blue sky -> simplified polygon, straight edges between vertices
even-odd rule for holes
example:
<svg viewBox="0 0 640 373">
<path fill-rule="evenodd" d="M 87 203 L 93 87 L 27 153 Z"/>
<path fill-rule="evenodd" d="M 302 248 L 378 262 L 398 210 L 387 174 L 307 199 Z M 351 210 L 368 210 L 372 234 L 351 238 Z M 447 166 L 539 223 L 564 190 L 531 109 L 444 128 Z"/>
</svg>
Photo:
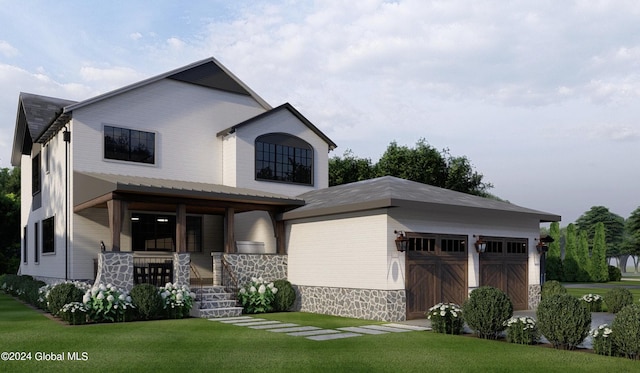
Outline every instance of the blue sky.
<svg viewBox="0 0 640 373">
<path fill-rule="evenodd" d="M 76 100 L 82 100 L 213 55 L 273 106 L 289 101 L 339 145 L 336 156 L 351 148 L 355 155 L 377 160 L 391 141 L 413 146 L 421 137 L 438 149 L 448 148 L 453 155 L 465 155 L 495 188 L 491 192 L 514 203 L 562 215 L 564 226 L 595 205 L 603 205 L 625 218 L 640 204 L 640 123 L 640 1 L 432 1 L 418 0 L 396 1 L 185 1 L 20 1 L 0 1 L 0 167 L 9 167 L 18 96 L 20 91 Z"/>
</svg>

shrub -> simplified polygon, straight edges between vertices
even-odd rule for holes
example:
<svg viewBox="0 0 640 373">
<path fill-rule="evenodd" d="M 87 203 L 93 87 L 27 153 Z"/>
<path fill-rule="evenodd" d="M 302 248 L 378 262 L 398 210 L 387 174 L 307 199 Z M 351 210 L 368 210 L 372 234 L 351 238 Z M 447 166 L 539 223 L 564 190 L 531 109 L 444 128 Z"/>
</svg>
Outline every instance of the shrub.
<svg viewBox="0 0 640 373">
<path fill-rule="evenodd" d="M 87 306 L 90 319 L 96 322 L 114 322 L 131 320 L 134 307 L 130 296 L 125 292 L 110 284 L 105 285 L 101 283 L 87 290 L 83 298 L 83 303 Z"/>
<path fill-rule="evenodd" d="M 87 306 L 83 303 L 77 302 L 72 302 L 64 305 L 60 311 L 60 316 L 71 325 L 79 325 L 87 323 L 88 310 Z"/>
<path fill-rule="evenodd" d="M 507 328 L 507 341 L 511 343 L 532 345 L 537 343 L 540 337 L 540 334 L 537 327 L 536 322 L 533 318 L 525 316 L 526 317 L 513 317 L 506 321 L 505 324 Z"/>
<path fill-rule="evenodd" d="M 274 311 L 278 312 L 282 312 L 287 311 L 292 307 L 294 303 L 296 298 L 296 294 L 290 282 L 285 279 L 275 280 L 273 284 L 277 290 L 274 295 L 274 300 L 273 307 Z"/>
<path fill-rule="evenodd" d="M 601 312 L 602 310 L 602 303 L 603 301 L 601 296 L 597 294 L 593 294 L 589 293 L 582 296 L 580 299 L 583 304 L 587 309 L 590 312 Z"/>
<path fill-rule="evenodd" d="M 476 289 L 471 292 L 469 298 L 463 305 L 463 312 L 465 320 L 470 328 L 475 331 L 479 337 L 487 339 L 497 339 L 499 335 L 506 327 L 505 322 L 513 315 L 513 306 L 511 301 L 507 295 L 502 291 L 496 288 L 488 286 L 483 286 Z"/>
<path fill-rule="evenodd" d="M 633 303 L 633 295 L 628 289 L 620 287 L 616 287 L 607 292 L 604 296 L 604 301 L 606 304 L 609 312 L 614 313 L 618 313 L 624 307 Z"/>
<path fill-rule="evenodd" d="M 592 338 L 592 346 L 595 353 L 600 355 L 613 356 L 615 355 L 615 349 L 613 344 L 612 331 L 608 324 L 603 324 L 593 329 L 588 333 Z"/>
<path fill-rule="evenodd" d="M 164 302 L 164 309 L 166 317 L 172 319 L 180 319 L 188 316 L 193 304 L 195 298 L 195 294 L 191 292 L 188 286 L 184 285 L 181 286 L 177 284 L 167 283 L 164 287 L 160 287 L 158 291 Z"/>
<path fill-rule="evenodd" d="M 136 308 L 139 318 L 145 320 L 154 319 L 159 317 L 164 308 L 164 304 L 163 299 L 158 291 L 158 288 L 151 284 L 138 284 L 133 287 L 130 293 L 132 303 Z"/>
<path fill-rule="evenodd" d="M 561 349 L 572 350 L 584 340 L 588 334 L 591 321 L 591 313 L 582 305 L 580 300 L 569 294 L 555 294 L 542 299 L 539 305 L 536 313 L 540 332 L 557 349 Z"/>
<path fill-rule="evenodd" d="M 60 283 L 53 286 L 46 296 L 48 307 L 48 311 L 53 315 L 58 315 L 65 304 L 82 301 L 84 292 L 76 286 L 76 284 L 69 282 Z"/>
<path fill-rule="evenodd" d="M 245 287 L 241 288 L 238 294 L 238 298 L 246 313 L 263 313 L 273 311 L 273 304 L 275 296 L 278 290 L 273 283 L 267 283 L 262 277 L 258 278 L 254 278 Z"/>
<path fill-rule="evenodd" d="M 622 276 L 621 271 L 618 267 L 610 265 L 608 267 L 608 281 L 621 281 Z"/>
<path fill-rule="evenodd" d="M 464 323 L 463 312 L 459 305 L 452 303 L 439 303 L 429 309 L 426 314 L 428 319 L 431 320 L 431 325 L 434 332 L 449 334 L 461 334 L 463 329 Z"/>
<path fill-rule="evenodd" d="M 622 355 L 632 359 L 640 359 L 640 305 L 636 304 L 632 304 L 622 308 L 616 316 L 613 322 L 612 328 L 612 332 L 614 348 Z"/>
<path fill-rule="evenodd" d="M 560 282 L 555 280 L 549 280 L 551 281 L 547 281 L 542 285 L 541 290 L 541 300 L 549 296 L 557 294 L 566 294 L 567 292 L 566 288 L 564 288 Z"/>
</svg>

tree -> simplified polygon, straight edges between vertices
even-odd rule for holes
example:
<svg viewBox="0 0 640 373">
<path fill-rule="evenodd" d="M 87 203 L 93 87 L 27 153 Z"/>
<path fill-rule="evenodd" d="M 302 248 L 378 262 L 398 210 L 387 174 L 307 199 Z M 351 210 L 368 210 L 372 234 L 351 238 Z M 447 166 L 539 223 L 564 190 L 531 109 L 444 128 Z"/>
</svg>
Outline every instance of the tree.
<svg viewBox="0 0 640 373">
<path fill-rule="evenodd" d="M 550 226 L 549 235 L 554 241 L 549 244 L 549 249 L 546 255 L 546 281 L 555 280 L 560 281 L 562 278 L 562 264 L 560 248 L 560 230 L 558 222 L 552 222 Z"/>
<path fill-rule="evenodd" d="M 7 169 L 3 167 L 0 171 L 0 274 L 7 273 L 16 273 L 19 265 L 20 257 L 20 168 Z"/>
<path fill-rule="evenodd" d="M 604 223 L 600 222 L 596 224 L 595 229 L 591 259 L 591 277 L 594 282 L 604 282 L 608 281 L 608 266 L 606 258 L 606 240 L 605 227 Z"/>
<path fill-rule="evenodd" d="M 623 252 L 628 256 L 629 254 L 633 258 L 635 271 L 637 274 L 640 254 L 640 207 L 637 207 L 631 214 L 627 220 L 625 226 L 625 234 L 623 246 Z M 621 265 L 626 268 L 626 260 L 629 257 L 627 256 Z"/>
<path fill-rule="evenodd" d="M 466 193 L 497 199 L 500 199 L 488 193 L 493 184 L 483 182 L 483 175 L 474 170 L 472 164 L 466 156 L 453 157 L 448 150 L 439 151 L 428 144 L 425 139 L 420 139 L 413 148 L 398 145 L 395 141 L 391 142 L 378 162 L 373 166 L 370 159 L 357 157 L 348 149 L 341 158 L 336 155 L 329 160 L 329 173 L 330 185 L 338 185 L 387 175 Z"/>
<path fill-rule="evenodd" d="M 574 224 L 568 224 L 566 231 L 566 241 L 564 259 L 562 263 L 563 273 L 563 281 L 572 282 L 578 281 L 579 273 L 579 264 L 577 258 L 577 240 L 575 228 Z"/>
<path fill-rule="evenodd" d="M 342 158 L 335 156 L 329 159 L 329 185 L 332 186 L 350 183 L 373 178 L 375 175 L 374 167 L 370 159 L 366 158 L 357 158 L 349 148 L 343 154 Z"/>
<path fill-rule="evenodd" d="M 590 259 L 587 231 L 581 231 L 578 236 L 577 253 L 577 258 L 579 270 L 578 277 L 578 281 L 585 282 L 592 281 L 590 276 L 591 258 Z"/>
<path fill-rule="evenodd" d="M 593 243 L 597 223 L 603 223 L 605 231 L 606 243 L 606 257 L 615 257 L 619 258 L 621 252 L 624 229 L 624 219 L 620 216 L 611 212 L 605 206 L 593 206 L 590 210 L 586 212 L 576 220 L 575 225 L 579 231 L 586 231 L 589 239 Z"/>
</svg>

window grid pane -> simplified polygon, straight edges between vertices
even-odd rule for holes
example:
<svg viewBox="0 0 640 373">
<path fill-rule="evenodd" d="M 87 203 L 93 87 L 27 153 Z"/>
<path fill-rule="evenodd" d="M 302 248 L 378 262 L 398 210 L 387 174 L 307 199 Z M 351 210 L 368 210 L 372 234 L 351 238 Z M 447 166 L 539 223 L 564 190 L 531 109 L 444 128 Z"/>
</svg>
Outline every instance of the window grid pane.
<svg viewBox="0 0 640 373">
<path fill-rule="evenodd" d="M 128 161 L 151 164 L 155 164 L 155 134 L 150 132 L 140 131 L 108 126 L 104 126 L 104 158 L 109 159 Z"/>
</svg>

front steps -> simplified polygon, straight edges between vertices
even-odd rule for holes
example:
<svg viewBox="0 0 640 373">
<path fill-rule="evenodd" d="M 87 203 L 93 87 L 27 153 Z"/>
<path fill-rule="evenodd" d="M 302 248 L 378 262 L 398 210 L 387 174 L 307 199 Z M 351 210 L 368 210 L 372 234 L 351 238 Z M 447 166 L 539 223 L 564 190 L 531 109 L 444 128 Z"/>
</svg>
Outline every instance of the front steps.
<svg viewBox="0 0 640 373">
<path fill-rule="evenodd" d="M 190 314 L 193 317 L 208 318 L 234 317 L 242 314 L 243 307 L 237 307 L 233 294 L 227 292 L 223 286 L 204 286 L 190 289 L 196 294 L 196 300 Z"/>
</svg>

